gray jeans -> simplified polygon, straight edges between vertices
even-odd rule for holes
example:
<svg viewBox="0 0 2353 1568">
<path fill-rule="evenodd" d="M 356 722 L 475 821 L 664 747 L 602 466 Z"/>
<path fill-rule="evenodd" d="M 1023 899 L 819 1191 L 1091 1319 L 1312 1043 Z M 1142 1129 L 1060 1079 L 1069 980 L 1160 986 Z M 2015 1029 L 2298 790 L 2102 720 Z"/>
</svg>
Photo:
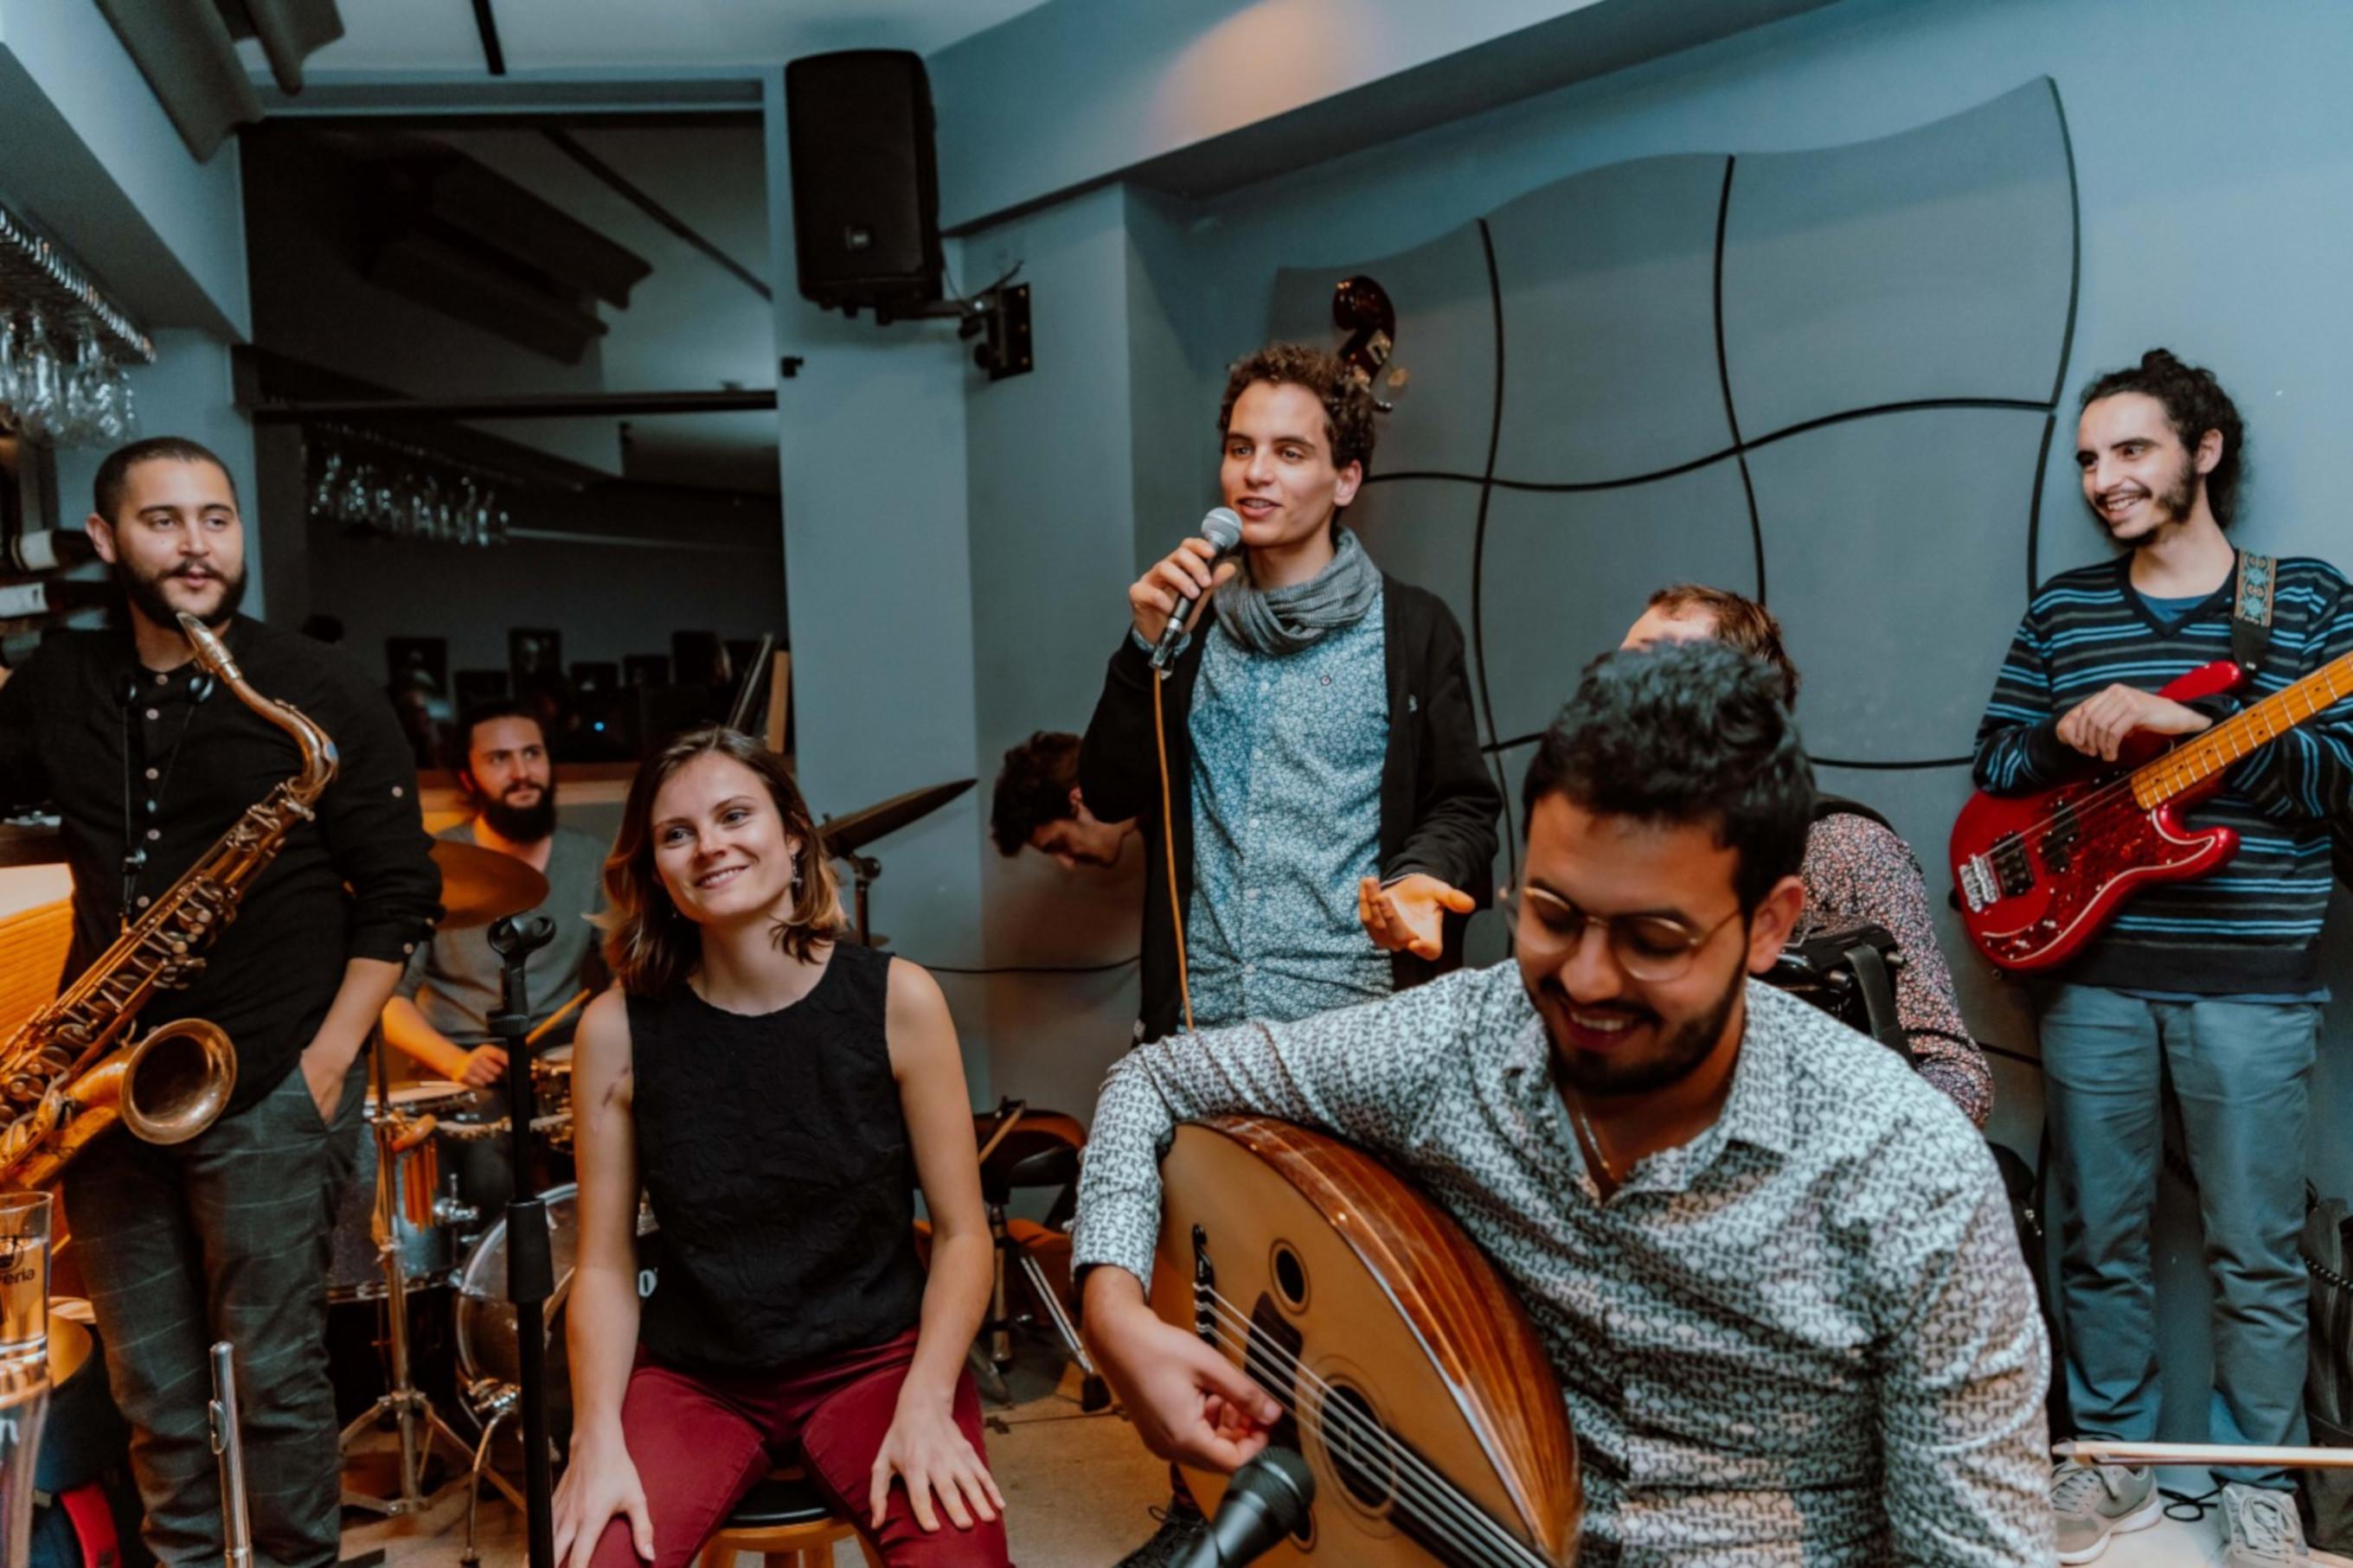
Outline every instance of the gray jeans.
<svg viewBox="0 0 2353 1568">
<path fill-rule="evenodd" d="M 2054 1168 L 2052 1205 L 2063 1237 L 2060 1289 L 2069 1394 L 2079 1434 L 2142 1442 L 2158 1436 L 2159 1374 L 2150 1237 L 2161 1150 L 2160 1071 L 2171 1077 L 2198 1193 L 2212 1297 L 2213 1389 L 2204 1436 L 2213 1444 L 2302 1446 L 2306 1430 L 2303 1403 L 2308 1282 L 2296 1248 L 2304 1216 L 2308 1092 L 2320 1009 L 2315 1005 L 2209 999 L 2156 1002 L 2098 987 L 2067 984 L 2052 991 L 2041 1019 L 2046 1100 Z M 2275 1488 L 2291 1484 L 2275 1466 L 2214 1467 L 2216 1479 Z"/>
<path fill-rule="evenodd" d="M 332 1126 L 322 1120 L 297 1068 L 259 1101 L 175 1148 L 147 1145 L 118 1129 L 83 1154 L 66 1174 L 64 1204 L 104 1345 L 110 1386 L 133 1430 L 132 1458 L 146 1516 L 143 1535 L 149 1549 L 169 1568 L 219 1563 L 224 1555 L 221 1491 L 209 1438 L 209 1345 L 224 1338 L 234 1344 L 256 1561 L 283 1568 L 330 1568 L 340 1560 L 339 1452 L 323 1333 L 332 1215 L 354 1163 L 364 1083 L 364 1052 L 349 1074 Z"/>
</svg>

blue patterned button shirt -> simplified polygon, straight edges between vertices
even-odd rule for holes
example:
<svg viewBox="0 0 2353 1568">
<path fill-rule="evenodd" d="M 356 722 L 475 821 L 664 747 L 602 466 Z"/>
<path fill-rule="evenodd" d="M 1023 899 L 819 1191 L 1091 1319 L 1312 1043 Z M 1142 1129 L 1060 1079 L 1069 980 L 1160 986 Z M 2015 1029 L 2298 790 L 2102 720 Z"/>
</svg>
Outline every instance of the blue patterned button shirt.
<svg viewBox="0 0 2353 1568">
<path fill-rule="evenodd" d="M 1983 1142 L 1956 1108 L 1890 1052 L 1796 998 L 1750 982 L 1742 1048 L 1719 1120 L 1689 1143 L 1642 1158 L 1605 1202 L 1588 1172 L 1549 1069 L 1550 1045 L 1514 965 L 1448 975 L 1388 1000 L 1297 1022 L 1185 1034 L 1132 1051 L 1113 1069 L 1096 1110 L 1083 1166 L 1072 1267 L 1111 1264 L 1149 1281 L 1160 1205 L 1159 1158 L 1177 1121 L 1256 1112 L 1336 1131 L 1418 1184 L 1490 1255 L 1529 1312 L 1560 1380 L 1587 1488 L 1582 1563 L 1596 1568 L 1879 1568 L 1896 1563 L 1997 1568 L 2053 1560 L 2043 1407 L 2050 1352 L 2004 1192 Z"/>
<path fill-rule="evenodd" d="M 1359 879 L 1379 872 L 1379 788 L 1389 738 L 1383 605 L 1379 595 L 1362 619 L 1283 658 L 1254 655 L 1210 621 L 1191 709 L 1194 879 L 1185 933 L 1194 1019 L 1206 1026 L 1250 1018 L 1292 1019 L 1390 994 L 1393 966 L 1363 930 L 1356 903 Z"/>
</svg>

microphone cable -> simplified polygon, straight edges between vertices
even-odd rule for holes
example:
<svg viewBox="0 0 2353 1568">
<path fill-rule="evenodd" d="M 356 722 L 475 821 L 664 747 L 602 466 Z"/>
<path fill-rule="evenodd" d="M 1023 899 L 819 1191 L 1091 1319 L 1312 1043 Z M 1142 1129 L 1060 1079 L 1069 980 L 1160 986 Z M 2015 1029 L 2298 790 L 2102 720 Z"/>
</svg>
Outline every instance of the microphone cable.
<svg viewBox="0 0 2353 1568">
<path fill-rule="evenodd" d="M 1171 788 L 1162 693 L 1167 672 L 1164 670 L 1151 673 L 1155 738 L 1162 810 L 1162 827 L 1181 1002 L 1187 1032 L 1195 1032 L 1190 998 L 1183 912 L 1178 894 L 1171 799 Z M 1180 605 L 1180 616 L 1186 608 Z"/>
</svg>

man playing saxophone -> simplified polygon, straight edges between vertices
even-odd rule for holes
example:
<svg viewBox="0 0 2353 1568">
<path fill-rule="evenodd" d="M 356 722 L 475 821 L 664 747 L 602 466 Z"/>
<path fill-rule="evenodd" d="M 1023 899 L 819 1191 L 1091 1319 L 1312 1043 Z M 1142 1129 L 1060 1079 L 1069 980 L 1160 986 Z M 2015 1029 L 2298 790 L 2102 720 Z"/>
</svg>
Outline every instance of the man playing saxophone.
<svg viewBox="0 0 2353 1568">
<path fill-rule="evenodd" d="M 54 636 L 0 690 L 0 804 L 50 803 L 61 817 L 75 892 L 69 984 L 179 882 L 239 816 L 314 760 L 278 724 L 199 664 L 176 616 L 185 611 L 216 631 L 259 696 L 292 707 L 333 741 L 341 768 L 204 952 L 204 966 L 184 989 L 163 991 L 141 1011 L 135 1034 L 176 1018 L 209 1018 L 234 1041 L 236 1081 L 220 1118 L 192 1140 L 165 1147 L 115 1131 L 77 1157 L 63 1176 L 65 1208 L 99 1320 L 113 1394 L 134 1427 L 132 1453 L 151 1551 L 169 1563 L 222 1558 L 222 1496 L 208 1435 L 207 1346 L 232 1341 L 245 1413 L 253 1544 L 261 1559 L 293 1568 L 332 1565 L 339 1558 L 337 1445 L 323 1336 L 331 1215 L 355 1159 L 363 1087 L 360 1048 L 414 950 L 438 918 L 438 879 L 419 817 L 412 758 L 383 692 L 345 656 L 236 614 L 244 586 L 245 537 L 234 484 L 221 460 L 195 442 L 159 437 L 116 450 L 99 468 L 89 534 L 127 599 L 119 629 Z"/>
</svg>

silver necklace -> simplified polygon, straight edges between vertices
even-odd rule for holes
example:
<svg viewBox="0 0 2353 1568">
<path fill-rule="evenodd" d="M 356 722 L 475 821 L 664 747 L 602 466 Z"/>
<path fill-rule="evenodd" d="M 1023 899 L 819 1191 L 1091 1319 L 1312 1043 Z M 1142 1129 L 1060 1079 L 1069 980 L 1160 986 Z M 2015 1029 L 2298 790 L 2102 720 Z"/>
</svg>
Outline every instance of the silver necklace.
<svg viewBox="0 0 2353 1568">
<path fill-rule="evenodd" d="M 1613 1186 L 1620 1184 L 1620 1179 L 1612 1166 L 1599 1139 L 1582 1107 L 1581 1095 L 1569 1098 L 1569 1106 L 1574 1124 L 1592 1154 L 1605 1179 Z"/>
</svg>

